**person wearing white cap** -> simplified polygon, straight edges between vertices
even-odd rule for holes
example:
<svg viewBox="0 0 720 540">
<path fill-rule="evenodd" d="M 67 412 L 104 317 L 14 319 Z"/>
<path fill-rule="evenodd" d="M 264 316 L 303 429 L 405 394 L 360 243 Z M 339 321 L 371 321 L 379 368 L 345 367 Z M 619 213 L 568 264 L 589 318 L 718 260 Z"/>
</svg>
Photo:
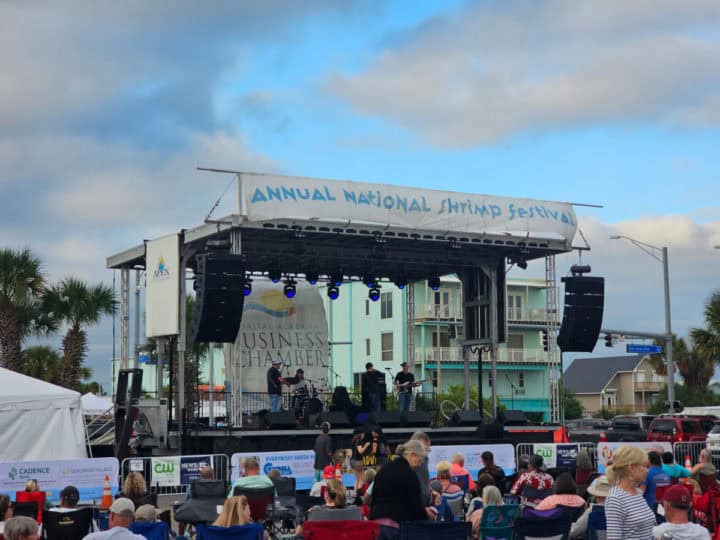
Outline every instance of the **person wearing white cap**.
<svg viewBox="0 0 720 540">
<path fill-rule="evenodd" d="M 133 501 L 124 497 L 120 497 L 114 501 L 109 510 L 109 530 L 91 533 L 85 536 L 83 540 L 145 540 L 145 537 L 132 532 L 128 529 L 135 519 L 135 507 Z"/>
<path fill-rule="evenodd" d="M 270 412 L 278 412 L 281 408 L 282 386 L 286 381 L 282 377 L 279 368 L 282 364 L 279 358 L 274 358 L 271 363 L 271 367 L 267 370 L 267 391 L 270 397 Z"/>
</svg>

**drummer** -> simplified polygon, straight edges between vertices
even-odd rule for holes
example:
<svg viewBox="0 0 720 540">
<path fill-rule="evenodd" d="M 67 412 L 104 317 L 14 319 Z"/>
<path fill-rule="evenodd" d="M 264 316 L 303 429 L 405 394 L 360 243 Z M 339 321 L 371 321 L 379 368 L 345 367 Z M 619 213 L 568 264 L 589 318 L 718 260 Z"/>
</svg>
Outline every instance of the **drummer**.
<svg viewBox="0 0 720 540">
<path fill-rule="evenodd" d="M 304 370 L 300 368 L 296 370 L 295 376 L 287 378 L 285 378 L 286 383 L 292 386 L 291 390 L 293 394 L 300 395 L 309 396 L 309 385 L 308 381 L 304 379 Z"/>
</svg>

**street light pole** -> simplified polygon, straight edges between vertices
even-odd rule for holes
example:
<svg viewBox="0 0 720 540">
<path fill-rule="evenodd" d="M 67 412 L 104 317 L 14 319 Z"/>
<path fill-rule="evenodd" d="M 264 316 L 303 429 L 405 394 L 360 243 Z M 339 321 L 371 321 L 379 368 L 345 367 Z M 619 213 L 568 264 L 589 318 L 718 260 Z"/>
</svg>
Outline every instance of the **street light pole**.
<svg viewBox="0 0 720 540">
<path fill-rule="evenodd" d="M 673 404 L 675 400 L 674 373 L 673 353 L 671 319 L 670 304 L 668 252 L 667 247 L 660 248 L 634 239 L 624 235 L 611 236 L 610 239 L 623 239 L 627 240 L 645 252 L 649 255 L 662 263 L 663 267 L 664 291 L 665 317 L 665 337 L 666 345 L 665 349 L 666 355 L 668 399 L 670 406 L 670 412 L 674 412 Z M 661 252 L 660 257 L 654 252 Z"/>
</svg>

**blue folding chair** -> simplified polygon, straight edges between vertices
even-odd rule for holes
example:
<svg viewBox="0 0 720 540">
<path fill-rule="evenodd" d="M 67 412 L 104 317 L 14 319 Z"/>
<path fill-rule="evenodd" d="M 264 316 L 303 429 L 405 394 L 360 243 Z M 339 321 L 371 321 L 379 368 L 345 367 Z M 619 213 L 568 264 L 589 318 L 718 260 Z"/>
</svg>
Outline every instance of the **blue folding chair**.
<svg viewBox="0 0 720 540">
<path fill-rule="evenodd" d="M 228 527 L 221 527 L 209 525 L 198 525 L 196 528 L 196 540 L 263 540 L 264 530 L 262 524 L 252 523 L 251 524 Z"/>
<path fill-rule="evenodd" d="M 401 523 L 400 532 L 400 540 L 466 540 L 471 537 L 471 524 L 467 522 L 437 522 L 412 521 Z"/>
<path fill-rule="evenodd" d="M 559 517 L 551 519 L 545 518 L 538 519 L 521 517 L 515 521 L 515 538 L 518 540 L 525 540 L 529 538 L 535 539 L 558 540 L 568 540 L 571 527 L 571 522 L 564 514 Z"/>
<path fill-rule="evenodd" d="M 465 474 L 461 475 L 453 475 L 450 477 L 450 481 L 455 484 L 461 487 L 464 493 L 467 493 L 469 490 L 469 475 Z"/>
<path fill-rule="evenodd" d="M 586 540 L 605 540 L 607 536 L 607 526 L 604 508 L 600 509 L 594 508 L 590 513 L 588 519 L 588 526 L 586 536 Z"/>
<path fill-rule="evenodd" d="M 128 528 L 130 531 L 145 537 L 148 540 L 168 540 L 169 536 L 169 529 L 168 524 L 162 521 L 152 522 L 134 521 Z"/>
<path fill-rule="evenodd" d="M 490 505 L 483 510 L 482 518 L 479 528 L 481 540 L 501 540 L 512 540 L 514 533 L 514 525 L 520 514 L 520 507 L 517 505 L 504 505 L 500 506 Z"/>
</svg>

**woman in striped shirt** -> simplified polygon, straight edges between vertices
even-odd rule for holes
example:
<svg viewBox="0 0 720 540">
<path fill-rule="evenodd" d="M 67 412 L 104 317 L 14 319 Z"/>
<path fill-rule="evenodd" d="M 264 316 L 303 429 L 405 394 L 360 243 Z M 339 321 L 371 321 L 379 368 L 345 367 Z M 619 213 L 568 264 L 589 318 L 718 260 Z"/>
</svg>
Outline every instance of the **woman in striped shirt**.
<svg viewBox="0 0 720 540">
<path fill-rule="evenodd" d="M 638 485 L 645 481 L 648 469 L 648 457 L 645 451 L 637 447 L 623 446 L 614 451 L 613 464 L 607 467 L 606 475 L 612 487 L 605 503 L 605 512 L 607 524 L 607 540 L 653 540 L 652 530 L 656 523 L 655 515 L 648 505 Z"/>
</svg>

